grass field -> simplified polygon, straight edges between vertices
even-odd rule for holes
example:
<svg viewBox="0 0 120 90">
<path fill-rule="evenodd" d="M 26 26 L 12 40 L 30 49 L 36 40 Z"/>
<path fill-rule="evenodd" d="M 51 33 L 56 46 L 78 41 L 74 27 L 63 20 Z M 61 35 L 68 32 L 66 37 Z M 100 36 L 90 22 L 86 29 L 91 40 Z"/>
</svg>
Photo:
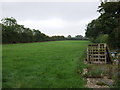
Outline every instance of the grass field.
<svg viewBox="0 0 120 90">
<path fill-rule="evenodd" d="M 50 42 L 34 43 L 30 43 L 22 44 L 24 43 L 18 44 L 11 44 L 3 45 L 3 54 L 2 58 L 3 70 L 3 78 L 2 85 L 3 83 L 3 88 L 83 88 L 85 84 L 85 81 L 77 72 L 79 66 L 79 70 L 82 70 L 84 66 L 83 62 L 86 48 L 89 42 L 90 41 L 52 41 Z"/>
</svg>

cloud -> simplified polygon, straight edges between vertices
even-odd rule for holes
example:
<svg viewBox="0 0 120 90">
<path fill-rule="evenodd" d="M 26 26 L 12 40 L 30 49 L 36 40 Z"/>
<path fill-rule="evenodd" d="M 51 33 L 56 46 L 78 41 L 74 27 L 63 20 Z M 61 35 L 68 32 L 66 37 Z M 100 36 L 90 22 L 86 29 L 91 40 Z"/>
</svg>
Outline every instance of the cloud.
<svg viewBox="0 0 120 90">
<path fill-rule="evenodd" d="M 0 2 L 99 2 L 101 0 L 1 0 Z"/>
<path fill-rule="evenodd" d="M 66 2 L 68 3 L 60 2 L 62 3 L 54 2 L 55 3 L 48 2 L 50 3 L 42 2 L 39 3 L 35 2 L 31 2 L 33 3 L 27 2 L 15 3 L 4 2 L 6 3 L 2 3 L 3 16 L 6 17 L 13 17 L 19 22 L 17 23 L 23 25 L 26 27 L 33 29 L 37 29 L 46 34 L 51 36 L 54 35 L 65 35 L 63 36 L 72 35 L 72 36 L 79 35 L 84 35 L 85 33 L 85 29 L 87 24 L 92 20 L 98 17 L 99 15 L 96 11 L 99 3 L 97 2 L 88 2 L 90 3 L 83 2 L 77 3 L 79 2 L 70 3 Z M 80 0 L 82 1 L 84 0 Z"/>
<path fill-rule="evenodd" d="M 46 27 L 47 26 L 49 28 L 64 28 L 66 22 L 63 20 L 59 18 L 50 18 L 52 19 L 44 20 L 39 21 L 40 24 Z"/>
<path fill-rule="evenodd" d="M 31 20 L 19 21 L 18 24 L 21 24 L 26 26 L 24 27 L 28 27 L 32 29 L 37 29 L 46 34 L 51 36 L 54 35 L 64 35 L 66 36 L 70 34 L 70 35 L 74 36 L 80 34 L 78 35 L 83 35 L 84 37 L 85 33 L 84 35 L 85 31 L 85 27 L 93 18 L 86 19 L 74 21 L 67 20 L 60 18 L 48 18 L 50 19 L 42 20 Z"/>
<path fill-rule="evenodd" d="M 36 29 L 38 29 L 42 27 L 45 28 L 45 27 L 50 28 L 54 29 L 53 28 L 55 29 L 60 28 L 64 28 L 64 27 L 66 23 L 65 21 L 59 18 L 49 18 L 51 19 L 43 20 L 28 20 L 22 21 L 18 21 L 18 24 L 22 24 L 26 26 L 26 27 L 30 27 Z"/>
</svg>

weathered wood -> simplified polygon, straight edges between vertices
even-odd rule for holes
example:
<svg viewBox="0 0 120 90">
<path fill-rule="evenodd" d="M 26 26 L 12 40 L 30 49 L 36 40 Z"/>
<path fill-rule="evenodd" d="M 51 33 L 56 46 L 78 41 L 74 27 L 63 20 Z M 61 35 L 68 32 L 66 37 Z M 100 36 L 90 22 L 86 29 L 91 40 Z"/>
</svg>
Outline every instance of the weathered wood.
<svg viewBox="0 0 120 90">
<path fill-rule="evenodd" d="M 89 44 L 87 49 L 87 61 L 88 63 L 105 64 L 108 63 L 110 61 L 110 56 L 109 56 L 109 53 L 108 50 L 109 50 L 107 46 L 105 43 L 99 43 L 99 44 L 97 43 L 97 44 L 90 44 L 90 45 Z M 108 57 L 109 57 L 109 58 Z M 108 59 L 109 59 L 109 60 Z"/>
</svg>

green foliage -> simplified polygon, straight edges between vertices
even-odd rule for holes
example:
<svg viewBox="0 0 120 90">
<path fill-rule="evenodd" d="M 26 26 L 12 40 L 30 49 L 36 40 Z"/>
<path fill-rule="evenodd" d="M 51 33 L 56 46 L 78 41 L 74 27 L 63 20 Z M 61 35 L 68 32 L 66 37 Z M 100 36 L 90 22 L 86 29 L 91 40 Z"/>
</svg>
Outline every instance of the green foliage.
<svg viewBox="0 0 120 90">
<path fill-rule="evenodd" d="M 100 70 L 93 70 L 88 73 L 89 74 L 92 76 L 101 76 L 102 71 Z"/>
<path fill-rule="evenodd" d="M 10 17 L 12 18 L 4 18 L 0 21 L 2 21 L 1 27 L 2 25 L 2 40 L 3 38 L 2 42 L 5 43 L 18 43 L 33 42 L 47 41 L 54 40 L 65 40 L 65 37 L 63 36 L 56 36 L 50 37 L 46 35 L 45 34 L 40 32 L 39 30 L 34 30 L 36 29 L 31 30 L 30 28 L 26 28 L 22 25 L 17 24 L 17 22 L 14 18 Z"/>
<path fill-rule="evenodd" d="M 114 29 L 114 30 L 110 35 L 109 39 L 108 40 L 109 45 L 115 49 L 117 49 L 119 52 L 120 50 L 119 46 L 120 48 L 120 26 L 118 26 L 118 27 Z"/>
<path fill-rule="evenodd" d="M 83 39 L 83 36 L 81 35 L 76 35 L 75 38 L 79 40 Z"/>
<path fill-rule="evenodd" d="M 88 71 L 89 72 L 84 75 L 84 76 L 88 78 L 101 78 L 102 76 L 100 75 L 104 72 L 102 70 L 98 69 L 94 70 L 96 69 L 92 70 Z"/>
<path fill-rule="evenodd" d="M 70 40 L 87 40 L 87 38 L 82 36 L 83 35 L 76 35 L 75 37 L 71 37 L 71 35 L 67 35 L 69 36 L 65 39 Z"/>
<path fill-rule="evenodd" d="M 107 85 L 106 83 L 102 82 L 97 82 L 96 85 L 104 86 Z"/>
<path fill-rule="evenodd" d="M 99 8 L 98 11 L 101 14 L 97 19 L 93 20 L 87 25 L 86 34 L 87 37 L 92 38 L 93 42 L 105 42 L 109 44 L 109 46 L 113 47 L 111 48 L 119 49 L 120 47 L 120 32 L 119 34 L 120 30 L 120 22 L 119 24 L 120 18 L 120 1 L 116 2 L 101 2 L 101 5 L 97 8 Z M 108 36 L 104 36 L 105 33 L 105 35 L 107 34 Z M 101 39 L 103 38 L 104 40 Z"/>
<path fill-rule="evenodd" d="M 100 25 L 98 21 L 99 20 L 92 20 L 94 21 L 90 21 L 92 22 L 87 25 L 86 33 L 85 33 L 87 37 L 92 38 L 93 36 L 93 38 L 97 36 L 99 33 L 98 34 L 99 31 L 97 27 L 96 29 L 96 23 L 98 27 Z"/>
<path fill-rule="evenodd" d="M 118 88 L 120 88 L 120 80 L 118 78 L 115 83 L 115 87 Z"/>
<path fill-rule="evenodd" d="M 108 34 L 102 34 L 98 36 L 95 40 L 95 42 L 100 43 L 108 43 L 108 38 L 109 38 Z"/>
<path fill-rule="evenodd" d="M 74 41 L 70 40 L 72 41 L 57 41 L 51 42 L 33 43 L 9 44 L 3 45 L 2 68 L 3 72 L 2 70 L 3 78 L 2 76 L 3 82 L 2 81 L 3 88 L 83 88 L 86 82 L 85 81 L 82 76 L 76 73 L 76 70 L 78 66 L 78 62 L 80 62 L 79 64 L 79 68 L 82 72 L 82 70 L 84 66 L 83 62 L 84 58 L 83 56 L 88 44 L 89 44 L 89 41 Z"/>
<path fill-rule="evenodd" d="M 4 25 L 7 26 L 13 26 L 17 24 L 17 21 L 12 17 L 10 18 L 6 17 L 8 18 L 4 18 L 1 20 Z"/>
</svg>

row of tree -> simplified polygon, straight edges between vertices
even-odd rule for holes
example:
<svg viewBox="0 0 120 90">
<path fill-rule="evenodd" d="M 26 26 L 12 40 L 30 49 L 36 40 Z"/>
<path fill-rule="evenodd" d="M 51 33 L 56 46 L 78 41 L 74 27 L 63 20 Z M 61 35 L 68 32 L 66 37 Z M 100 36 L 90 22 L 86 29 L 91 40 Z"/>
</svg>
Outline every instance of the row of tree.
<svg viewBox="0 0 120 90">
<path fill-rule="evenodd" d="M 54 36 L 50 37 L 46 35 L 43 33 L 42 33 L 38 30 L 27 28 L 26 28 L 22 25 L 17 24 L 17 23 L 16 19 L 15 19 L 11 17 L 12 18 L 3 18 L 1 21 L 3 22 L 0 24 L 2 27 L 2 42 L 5 43 L 19 43 L 34 42 L 48 41 L 55 40 L 65 40 L 65 37 L 63 36 Z"/>
<path fill-rule="evenodd" d="M 71 37 L 71 35 L 68 35 L 68 37 L 60 36 L 50 36 L 52 37 L 45 35 L 46 34 L 40 32 L 40 30 L 31 29 L 29 28 L 25 28 L 24 25 L 21 25 L 17 24 L 16 18 L 15 20 L 12 16 L 11 18 L 3 18 L 1 21 L 3 22 L 1 23 L 0 24 L 2 27 L 2 43 L 20 43 L 35 42 L 49 41 L 64 40 L 80 40 L 87 39 L 81 35 L 78 35 L 74 37 Z"/>
<path fill-rule="evenodd" d="M 83 35 L 77 35 L 74 37 L 70 36 L 72 35 L 67 35 L 69 36 L 65 39 L 70 40 L 89 40 L 87 38 L 82 36 Z"/>
<path fill-rule="evenodd" d="M 98 8 L 98 12 L 101 14 L 97 19 L 93 20 L 87 25 L 86 32 L 86 36 L 91 39 L 91 41 L 99 43 L 100 42 L 104 43 L 108 43 L 108 44 L 110 47 L 115 49 L 118 50 L 120 49 L 120 1 L 116 2 L 111 2 L 103 1 L 105 2 L 101 2 L 101 4 Z"/>
</svg>

